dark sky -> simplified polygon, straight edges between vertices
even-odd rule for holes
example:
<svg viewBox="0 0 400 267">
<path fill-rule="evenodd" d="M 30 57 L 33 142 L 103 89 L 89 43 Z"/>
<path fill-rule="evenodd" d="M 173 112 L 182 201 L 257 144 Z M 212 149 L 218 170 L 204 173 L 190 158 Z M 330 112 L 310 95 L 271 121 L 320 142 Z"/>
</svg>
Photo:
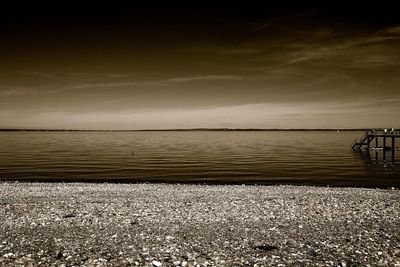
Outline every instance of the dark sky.
<svg viewBox="0 0 400 267">
<path fill-rule="evenodd" d="M 1 11 L 0 46 L 0 128 L 61 128 L 84 129 L 118 129 L 219 127 L 242 128 L 317 128 L 400 127 L 400 18 L 396 7 L 384 2 L 351 4 L 295 5 L 290 3 L 270 4 L 247 1 L 219 1 L 218 3 L 194 2 L 190 5 L 172 1 L 167 5 L 149 1 L 144 4 L 106 4 L 80 5 L 69 2 L 56 6 L 40 5 L 3 7 Z"/>
</svg>

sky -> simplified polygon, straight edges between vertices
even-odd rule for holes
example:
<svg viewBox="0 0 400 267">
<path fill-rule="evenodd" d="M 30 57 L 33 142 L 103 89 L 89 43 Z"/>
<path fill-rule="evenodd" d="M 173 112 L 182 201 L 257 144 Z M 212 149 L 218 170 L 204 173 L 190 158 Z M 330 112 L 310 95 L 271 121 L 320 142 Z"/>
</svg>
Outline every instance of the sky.
<svg viewBox="0 0 400 267">
<path fill-rule="evenodd" d="M 41 5 L 7 7 L 1 9 L 0 45 L 0 128 L 95 129 L 252 128 L 351 128 L 400 127 L 400 20 L 395 7 L 383 1 L 350 5 L 337 2 L 333 4 L 271 4 L 247 1 L 220 1 L 216 4 L 192 1 L 190 6 L 175 0 L 163 5 L 152 2 L 137 4 L 112 4 L 80 5 L 69 2 L 57 6 Z"/>
</svg>

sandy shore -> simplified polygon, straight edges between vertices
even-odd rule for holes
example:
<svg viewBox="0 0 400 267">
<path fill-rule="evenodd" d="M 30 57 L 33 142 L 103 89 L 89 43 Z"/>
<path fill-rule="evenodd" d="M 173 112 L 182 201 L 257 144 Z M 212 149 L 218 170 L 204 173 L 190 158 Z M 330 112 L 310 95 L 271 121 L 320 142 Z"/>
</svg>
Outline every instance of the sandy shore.
<svg viewBox="0 0 400 267">
<path fill-rule="evenodd" d="M 0 183 L 0 266 L 60 265 L 73 266 L 253 266 L 400 266 L 400 190 L 282 186 L 225 186 L 146 184 L 126 184 Z"/>
</svg>

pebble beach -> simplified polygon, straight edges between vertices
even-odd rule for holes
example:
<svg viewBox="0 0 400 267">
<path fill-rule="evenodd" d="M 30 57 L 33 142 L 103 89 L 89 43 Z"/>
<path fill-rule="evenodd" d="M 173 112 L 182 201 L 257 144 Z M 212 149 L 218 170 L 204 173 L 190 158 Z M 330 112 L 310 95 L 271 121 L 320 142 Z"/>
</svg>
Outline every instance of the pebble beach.
<svg viewBox="0 0 400 267">
<path fill-rule="evenodd" d="M 395 189 L 338 188 L 326 187 L 290 186 L 155 184 L 45 183 L 2 182 L 0 186 L 0 266 L 222 266 L 400 266 L 400 191 Z"/>
</svg>

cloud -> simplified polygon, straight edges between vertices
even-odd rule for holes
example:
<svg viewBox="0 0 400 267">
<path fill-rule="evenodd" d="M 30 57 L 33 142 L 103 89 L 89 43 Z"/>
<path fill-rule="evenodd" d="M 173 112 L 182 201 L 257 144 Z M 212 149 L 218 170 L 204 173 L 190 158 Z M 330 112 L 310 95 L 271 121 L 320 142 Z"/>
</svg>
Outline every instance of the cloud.
<svg viewBox="0 0 400 267">
<path fill-rule="evenodd" d="M 242 76 L 234 75 L 207 75 L 205 76 L 200 76 L 182 77 L 172 78 L 167 80 L 168 82 L 177 83 L 187 82 L 200 81 L 207 81 L 226 80 L 242 80 L 243 78 Z"/>
<path fill-rule="evenodd" d="M 53 92 L 53 90 L 44 88 L 32 87 L 13 86 L 7 85 L 0 85 L 0 97 L 19 97 L 28 96 L 41 93 L 46 93 Z"/>
<path fill-rule="evenodd" d="M 219 47 L 215 47 L 197 46 L 191 49 L 192 50 L 196 53 L 212 54 L 229 55 L 251 55 L 258 54 L 264 52 L 264 49 L 260 47 L 252 47 L 250 46 L 246 47 L 242 47 L 240 46 L 235 48 Z"/>
<path fill-rule="evenodd" d="M 134 81 L 130 82 L 114 82 L 94 83 L 90 83 L 76 84 L 68 87 L 74 89 L 97 88 L 105 88 L 112 87 L 110 88 L 121 87 L 127 87 L 148 86 L 157 86 L 164 85 L 164 83 L 155 81 Z"/>
<path fill-rule="evenodd" d="M 138 75 L 135 73 L 119 73 L 97 72 L 78 72 L 58 71 L 50 72 L 28 71 L 17 71 L 18 74 L 26 76 L 35 76 L 52 79 L 53 78 L 74 77 L 83 77 L 84 79 L 91 78 L 102 78 L 106 77 L 113 78 L 124 78 L 128 77 L 132 78 Z"/>
<path fill-rule="evenodd" d="M 393 35 L 400 36 L 400 25 L 396 25 L 398 26 L 393 26 L 385 28 L 378 32 L 379 33 L 388 34 Z"/>
<path fill-rule="evenodd" d="M 90 83 L 82 83 L 69 86 L 66 88 L 73 89 L 99 88 L 105 88 L 128 87 L 143 87 L 162 86 L 166 86 L 172 83 L 180 83 L 202 81 L 206 81 L 229 80 L 242 80 L 243 77 L 235 75 L 206 75 L 204 76 L 195 76 L 181 77 L 177 77 L 166 79 L 158 80 L 136 81 L 114 82 Z"/>
<path fill-rule="evenodd" d="M 65 90 L 66 89 L 60 88 L 58 88 L 54 86 L 34 86 L 28 87 L 16 86 L 4 85 L 0 85 L 0 97 L 20 97 L 20 98 L 24 97 L 41 95 L 45 95 L 51 93 L 58 93 Z"/>
<path fill-rule="evenodd" d="M 68 128 L 79 129 L 152 129 L 181 128 L 224 127 L 228 125 L 233 128 L 306 128 L 377 127 L 400 126 L 397 117 L 400 112 L 400 108 L 397 104 L 400 97 L 393 98 L 353 100 L 344 102 L 333 101 L 296 103 L 267 103 L 211 107 L 162 109 L 142 111 L 126 110 L 117 112 L 91 111 L 85 112 L 77 110 L 64 111 L 60 110 L 45 110 L 38 112 L 16 112 L 8 111 L 0 114 L 0 125 L 10 125 L 18 127 Z"/>
<path fill-rule="evenodd" d="M 0 97 L 20 96 L 26 95 L 31 93 L 30 90 L 23 88 L 8 88 L 6 89 L 0 89 Z"/>
</svg>

